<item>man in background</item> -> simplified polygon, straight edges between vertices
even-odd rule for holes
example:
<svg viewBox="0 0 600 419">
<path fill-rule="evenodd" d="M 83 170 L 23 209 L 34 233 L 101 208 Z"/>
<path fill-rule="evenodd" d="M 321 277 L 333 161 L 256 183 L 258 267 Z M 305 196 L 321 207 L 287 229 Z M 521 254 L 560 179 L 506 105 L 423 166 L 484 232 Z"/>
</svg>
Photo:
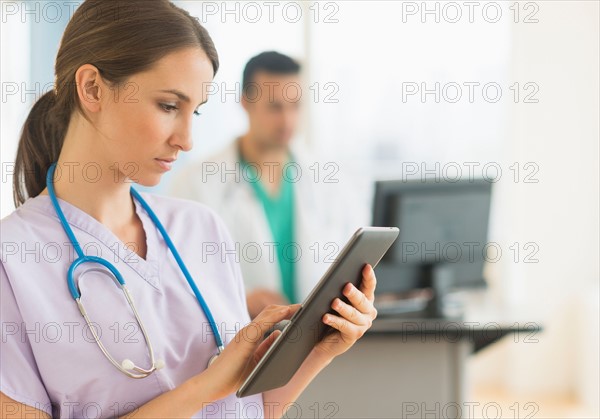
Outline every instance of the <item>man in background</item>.
<svg viewBox="0 0 600 419">
<path fill-rule="evenodd" d="M 215 209 L 227 225 L 236 243 L 245 284 L 249 313 L 253 319 L 267 304 L 285 304 L 302 302 L 319 280 L 345 242 L 358 227 L 369 224 L 366 198 L 358 196 L 351 201 L 340 179 L 340 169 L 335 161 L 323 162 L 310 159 L 293 138 L 298 128 L 302 92 L 299 64 L 291 58 L 271 50 L 255 56 L 246 64 L 243 74 L 241 103 L 248 116 L 249 126 L 247 132 L 234 139 L 224 150 L 211 158 L 188 166 L 175 178 L 171 191 L 174 196 L 200 201 Z"/>
</svg>

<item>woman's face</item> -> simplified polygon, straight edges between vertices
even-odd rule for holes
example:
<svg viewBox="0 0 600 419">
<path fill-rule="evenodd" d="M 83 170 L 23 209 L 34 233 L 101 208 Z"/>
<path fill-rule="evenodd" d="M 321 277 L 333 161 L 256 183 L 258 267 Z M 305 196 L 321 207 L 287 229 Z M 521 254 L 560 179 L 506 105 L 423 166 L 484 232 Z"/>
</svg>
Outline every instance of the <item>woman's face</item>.
<svg viewBox="0 0 600 419">
<path fill-rule="evenodd" d="M 199 48 L 188 48 L 170 54 L 162 58 L 150 71 L 134 74 L 121 89 L 110 89 L 109 94 L 101 97 L 102 108 L 97 116 L 96 125 L 101 132 L 101 152 L 108 163 L 113 164 L 111 171 L 114 175 L 119 172 L 121 180 L 128 178 L 144 186 L 156 185 L 163 174 L 169 170 L 180 151 L 189 151 L 192 147 L 191 126 L 199 106 L 207 100 L 208 84 L 213 80 L 213 66 L 203 50 Z"/>
</svg>

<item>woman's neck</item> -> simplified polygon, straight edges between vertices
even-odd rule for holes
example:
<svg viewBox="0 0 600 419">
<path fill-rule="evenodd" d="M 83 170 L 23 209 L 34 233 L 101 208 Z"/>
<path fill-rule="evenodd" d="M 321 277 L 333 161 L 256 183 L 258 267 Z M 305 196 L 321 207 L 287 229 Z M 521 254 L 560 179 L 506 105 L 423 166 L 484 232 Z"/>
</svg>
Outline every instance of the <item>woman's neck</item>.
<svg viewBox="0 0 600 419">
<path fill-rule="evenodd" d="M 130 248 L 133 244 L 133 249 L 141 258 L 145 259 L 147 252 L 146 237 L 142 222 L 135 210 L 134 199 L 130 192 L 130 184 L 107 181 L 103 175 L 96 183 L 82 174 L 86 172 L 74 165 L 68 177 L 68 167 L 59 159 L 57 166 L 62 168 L 62 175 L 58 177 L 55 171 L 54 191 L 57 197 L 73 205 L 90 215 L 106 227 L 123 243 Z M 109 167 L 95 166 L 102 169 L 102 173 L 108 173 Z M 48 187 L 39 194 L 48 196 Z"/>
<path fill-rule="evenodd" d="M 137 224 L 136 219 L 135 206 L 130 191 L 131 184 L 121 181 L 115 181 L 115 172 L 111 169 L 110 165 L 92 161 L 88 162 L 78 159 L 59 158 L 54 176 L 54 189 L 57 197 L 75 206 L 88 214 L 117 234 L 119 232 L 123 233 L 133 225 Z M 48 194 L 48 188 L 45 188 L 40 194 Z"/>
<path fill-rule="evenodd" d="M 144 259 L 146 255 L 146 238 L 141 219 L 137 215 L 134 199 L 130 192 L 131 182 L 118 168 L 114 161 L 104 156 L 103 140 L 96 130 L 91 128 L 89 124 L 83 123 L 79 117 L 74 117 L 71 121 L 66 133 L 58 160 L 53 183 L 56 197 L 68 202 L 91 216 L 110 230 L 124 243 L 135 243 L 136 252 Z M 40 194 L 48 194 L 47 186 Z"/>
</svg>

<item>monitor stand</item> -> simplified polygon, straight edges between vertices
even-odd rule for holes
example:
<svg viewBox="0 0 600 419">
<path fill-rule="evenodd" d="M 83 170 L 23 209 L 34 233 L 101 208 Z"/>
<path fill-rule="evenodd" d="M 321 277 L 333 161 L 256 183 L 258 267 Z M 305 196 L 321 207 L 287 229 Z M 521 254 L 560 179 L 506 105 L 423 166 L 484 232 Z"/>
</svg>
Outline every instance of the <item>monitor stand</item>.
<svg viewBox="0 0 600 419">
<path fill-rule="evenodd" d="M 445 302 L 447 296 L 453 289 L 455 282 L 454 270 L 450 267 L 448 263 L 436 263 L 434 264 L 426 264 L 422 265 L 421 278 L 422 282 L 432 289 L 432 297 L 428 302 L 423 314 L 428 318 L 435 318 L 461 317 L 463 311 L 462 307 L 454 307 L 453 313 L 449 315 L 447 306 Z M 457 315 L 456 311 L 460 312 Z"/>
</svg>

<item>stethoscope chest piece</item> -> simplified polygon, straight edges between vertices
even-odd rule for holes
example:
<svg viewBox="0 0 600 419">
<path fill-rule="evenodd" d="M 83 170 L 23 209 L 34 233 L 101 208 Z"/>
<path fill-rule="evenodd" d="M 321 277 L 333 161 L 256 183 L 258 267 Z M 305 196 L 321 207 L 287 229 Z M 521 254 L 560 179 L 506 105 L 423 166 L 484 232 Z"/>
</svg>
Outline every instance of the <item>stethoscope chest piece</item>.
<svg viewBox="0 0 600 419">
<path fill-rule="evenodd" d="M 208 362 L 207 366 L 210 367 L 212 364 L 217 358 L 219 354 L 215 354 L 211 356 Z"/>
<path fill-rule="evenodd" d="M 222 352 L 224 350 L 224 346 L 223 345 L 219 345 L 218 348 L 218 352 L 210 357 L 207 366 L 207 368 L 211 366 L 211 365 L 217 358 Z"/>
</svg>

